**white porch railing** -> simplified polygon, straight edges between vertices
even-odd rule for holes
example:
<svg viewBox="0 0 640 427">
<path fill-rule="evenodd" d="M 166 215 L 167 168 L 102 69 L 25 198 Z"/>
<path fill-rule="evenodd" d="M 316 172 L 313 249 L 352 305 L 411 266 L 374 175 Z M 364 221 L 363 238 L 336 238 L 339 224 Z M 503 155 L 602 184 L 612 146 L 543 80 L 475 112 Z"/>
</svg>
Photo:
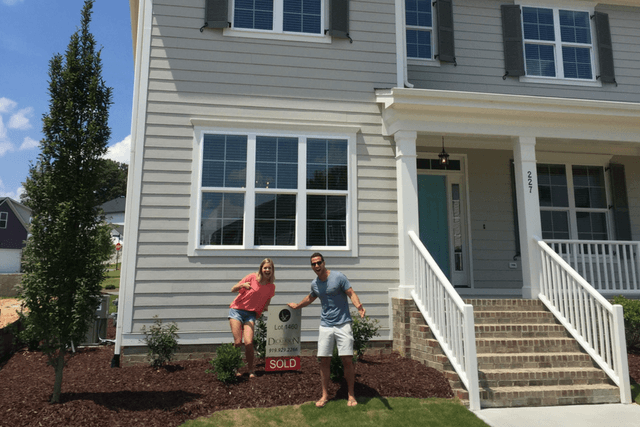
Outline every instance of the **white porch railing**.
<svg viewBox="0 0 640 427">
<path fill-rule="evenodd" d="M 624 241 L 550 240 L 544 240 L 552 249 L 601 294 L 640 293 L 640 242 Z"/>
<path fill-rule="evenodd" d="M 540 277 L 540 299 L 614 382 L 619 387 L 621 403 L 631 403 L 631 396 L 622 305 L 612 305 L 546 243 L 539 238 L 535 238 L 540 249 L 542 263 Z"/>
<path fill-rule="evenodd" d="M 413 244 L 413 261 L 415 286 L 412 295 L 416 304 L 462 382 L 466 387 L 469 394 L 470 410 L 480 410 L 480 403 L 473 305 L 465 304 L 418 237 L 413 231 L 409 231 L 409 236 Z"/>
</svg>

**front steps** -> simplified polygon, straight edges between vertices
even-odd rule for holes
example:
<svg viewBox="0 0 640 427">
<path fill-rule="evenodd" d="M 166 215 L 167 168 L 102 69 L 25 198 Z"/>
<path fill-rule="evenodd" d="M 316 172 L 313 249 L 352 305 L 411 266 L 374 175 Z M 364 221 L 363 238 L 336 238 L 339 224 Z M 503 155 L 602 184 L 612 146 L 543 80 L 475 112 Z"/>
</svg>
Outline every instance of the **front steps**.
<svg viewBox="0 0 640 427">
<path fill-rule="evenodd" d="M 474 299 L 465 301 L 474 306 L 481 406 L 485 408 L 496 407 L 549 406 L 579 404 L 620 403 L 619 389 L 570 335 L 539 300 L 505 300 Z M 468 400 L 468 395 L 455 372 L 425 323 L 422 314 L 416 311 L 410 314 L 410 349 L 411 357 L 437 369 L 441 369 L 449 380 L 456 395 L 464 401 Z"/>
</svg>

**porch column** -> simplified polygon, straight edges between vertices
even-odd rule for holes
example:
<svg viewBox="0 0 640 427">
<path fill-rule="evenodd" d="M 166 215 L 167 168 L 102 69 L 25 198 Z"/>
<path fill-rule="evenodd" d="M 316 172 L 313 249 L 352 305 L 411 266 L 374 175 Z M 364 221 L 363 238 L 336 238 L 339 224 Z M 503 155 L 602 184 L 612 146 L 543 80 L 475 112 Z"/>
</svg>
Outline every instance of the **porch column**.
<svg viewBox="0 0 640 427">
<path fill-rule="evenodd" d="M 535 150 L 536 141 L 535 137 L 519 137 L 514 139 L 513 149 L 514 153 L 515 181 L 518 216 L 521 256 L 523 279 L 522 297 L 526 299 L 537 299 L 540 289 L 540 279 L 541 263 L 538 250 L 532 236 L 542 237 L 541 225 Z"/>
<path fill-rule="evenodd" d="M 397 187 L 398 219 L 399 259 L 399 278 L 400 282 L 398 298 L 411 299 L 411 292 L 414 287 L 414 275 L 412 257 L 412 245 L 407 232 L 412 231 L 419 235 L 417 168 L 416 161 L 417 157 L 416 150 L 417 131 L 399 131 L 394 134 L 396 146 L 396 165 Z"/>
</svg>

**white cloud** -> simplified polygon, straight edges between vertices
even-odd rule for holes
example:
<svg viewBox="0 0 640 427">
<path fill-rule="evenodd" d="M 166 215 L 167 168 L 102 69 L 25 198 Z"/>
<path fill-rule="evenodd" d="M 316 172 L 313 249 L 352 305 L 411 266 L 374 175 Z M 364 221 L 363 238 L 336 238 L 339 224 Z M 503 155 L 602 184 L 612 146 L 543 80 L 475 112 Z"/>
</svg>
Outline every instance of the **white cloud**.
<svg viewBox="0 0 640 427">
<path fill-rule="evenodd" d="M 106 155 L 103 157 L 122 163 L 129 164 L 130 158 L 131 134 L 121 141 L 113 145 L 109 146 Z"/>
<path fill-rule="evenodd" d="M 0 157 L 4 156 L 5 154 L 9 152 L 14 151 L 14 146 L 9 142 L 0 140 Z"/>
<path fill-rule="evenodd" d="M 2 0 L 2 2 L 6 5 L 11 6 L 16 4 L 19 3 L 23 2 L 25 0 Z"/>
<path fill-rule="evenodd" d="M 23 130 L 30 129 L 31 125 L 27 116 L 31 115 L 33 111 L 33 108 L 29 107 L 20 110 L 16 113 L 12 115 L 10 119 L 8 124 L 8 128 L 13 129 L 18 129 Z"/>
<path fill-rule="evenodd" d="M 25 191 L 24 187 L 22 185 L 15 190 L 17 191 L 12 192 L 8 191 L 5 186 L 1 179 L 0 180 L 0 196 L 7 197 L 9 197 L 16 201 L 20 202 L 20 195 L 24 193 Z"/>
<path fill-rule="evenodd" d="M 31 149 L 36 148 L 39 146 L 39 142 L 29 137 L 25 137 L 19 149 L 20 150 L 27 150 Z"/>
<path fill-rule="evenodd" d="M 16 102 L 4 97 L 0 98 L 0 113 L 6 113 L 14 109 L 17 104 Z"/>
<path fill-rule="evenodd" d="M 2 116 L 0 116 L 0 142 L 1 142 L 7 138 L 7 133 L 6 128 L 3 121 Z"/>
</svg>

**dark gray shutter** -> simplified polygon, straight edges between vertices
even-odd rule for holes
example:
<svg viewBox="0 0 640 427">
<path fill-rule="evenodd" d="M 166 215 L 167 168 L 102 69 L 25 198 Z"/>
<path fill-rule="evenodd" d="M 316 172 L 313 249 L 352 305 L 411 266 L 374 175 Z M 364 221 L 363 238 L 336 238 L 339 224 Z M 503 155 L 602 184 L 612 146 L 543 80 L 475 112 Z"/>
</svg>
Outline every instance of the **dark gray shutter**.
<svg viewBox="0 0 640 427">
<path fill-rule="evenodd" d="M 616 83 L 614 67 L 612 46 L 609 22 L 608 14 L 595 11 L 594 16 L 598 49 L 600 73 L 598 77 L 603 83 Z"/>
<path fill-rule="evenodd" d="M 436 3 L 438 37 L 438 53 L 437 57 L 440 61 L 456 63 L 455 55 L 454 34 L 453 23 L 452 0 L 437 0 Z"/>
<path fill-rule="evenodd" d="M 349 36 L 349 0 L 330 0 L 329 29 L 325 32 L 333 37 L 351 39 Z"/>
<path fill-rule="evenodd" d="M 612 191 L 612 206 L 610 206 L 614 220 L 614 224 L 616 235 L 615 240 L 632 240 L 629 208 L 627 196 L 625 172 L 624 165 L 612 163 L 609 166 Z"/>
<path fill-rule="evenodd" d="M 228 0 L 205 0 L 205 22 L 203 28 L 226 28 L 230 26 L 228 15 Z"/>
<path fill-rule="evenodd" d="M 521 12 L 519 5 L 501 5 L 502 17 L 503 41 L 505 68 L 505 74 L 503 78 L 507 76 L 521 76 L 525 75 L 522 33 Z"/>
</svg>

